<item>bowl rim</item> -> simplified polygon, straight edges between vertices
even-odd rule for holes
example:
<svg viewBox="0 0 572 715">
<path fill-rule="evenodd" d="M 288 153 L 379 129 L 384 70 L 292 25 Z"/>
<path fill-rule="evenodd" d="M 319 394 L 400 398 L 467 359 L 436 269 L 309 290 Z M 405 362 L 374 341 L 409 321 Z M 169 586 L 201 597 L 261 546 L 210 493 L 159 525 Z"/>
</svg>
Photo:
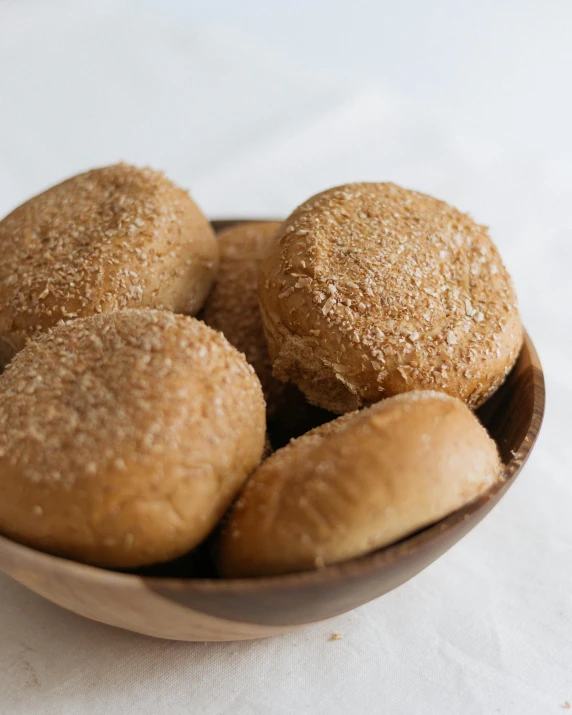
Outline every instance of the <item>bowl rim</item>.
<svg viewBox="0 0 572 715">
<path fill-rule="evenodd" d="M 545 384 L 543 370 L 536 350 L 527 332 L 523 330 L 523 350 L 527 350 L 533 370 L 532 391 L 532 408 L 528 427 L 520 447 L 505 466 L 506 479 L 501 481 L 485 494 L 436 523 L 386 547 L 342 562 L 325 566 L 319 569 L 273 576 L 223 579 L 149 576 L 120 572 L 76 561 L 44 552 L 0 535 L 0 548 L 11 553 L 16 557 L 22 556 L 26 562 L 31 559 L 40 560 L 50 565 L 52 571 L 68 573 L 72 571 L 85 580 L 101 582 L 135 588 L 145 587 L 156 591 L 169 592 L 193 591 L 218 594 L 247 593 L 269 589 L 293 588 L 337 581 L 344 578 L 360 577 L 396 562 L 404 555 L 411 555 L 474 514 L 496 495 L 510 486 L 530 455 L 540 431 L 545 409 Z"/>
</svg>

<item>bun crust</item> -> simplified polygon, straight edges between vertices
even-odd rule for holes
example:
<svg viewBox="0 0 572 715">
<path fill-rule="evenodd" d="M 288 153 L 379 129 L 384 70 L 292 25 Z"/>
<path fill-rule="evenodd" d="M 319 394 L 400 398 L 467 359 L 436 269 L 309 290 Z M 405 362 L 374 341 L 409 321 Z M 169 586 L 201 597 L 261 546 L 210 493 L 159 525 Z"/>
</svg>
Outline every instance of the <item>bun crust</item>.
<svg viewBox="0 0 572 715">
<path fill-rule="evenodd" d="M 201 307 L 214 280 L 218 259 L 218 248 L 212 228 L 188 194 L 157 171 L 120 164 L 93 170 L 71 178 L 24 203 L 0 222 L 0 369 L 31 339 L 62 321 L 132 307 L 161 308 L 192 315 Z"/>
<path fill-rule="evenodd" d="M 516 360 L 523 339 L 513 284 L 486 229 L 444 202 L 391 184 L 357 183 L 330 189 L 308 200 L 287 219 L 278 232 L 260 272 L 259 291 L 264 328 L 276 378 L 296 383 L 311 402 L 339 414 L 375 403 L 388 396 L 416 389 L 435 389 L 463 399 L 473 409 L 486 400 L 503 381 Z"/>
<path fill-rule="evenodd" d="M 359 412 L 350 413 L 316 429 L 276 452 L 253 473 L 231 511 L 220 540 L 219 567 L 221 574 L 228 577 L 264 576 L 309 570 L 355 557 L 390 544 L 441 519 L 484 493 L 500 479 L 501 465 L 495 444 L 466 405 L 442 393 L 419 391 L 396 396 Z"/>
<path fill-rule="evenodd" d="M 268 429 L 274 446 L 283 446 L 291 439 L 332 418 L 331 414 L 308 403 L 305 397 L 295 385 L 283 383 L 274 377 L 263 328 L 258 299 L 258 275 L 260 263 L 266 255 L 276 232 L 280 226 L 280 222 L 252 222 L 229 227 L 218 235 L 220 250 L 220 265 L 216 283 L 208 298 L 202 316 L 207 325 L 222 332 L 231 344 L 244 354 L 260 379 L 267 405 Z"/>
<path fill-rule="evenodd" d="M 246 359 L 253 367 L 261 383 L 267 403 L 268 415 L 272 414 L 285 389 L 285 385 L 272 376 L 272 366 L 269 356 L 259 311 L 257 287 L 259 264 L 265 256 L 274 235 L 280 226 L 280 222 L 252 222 L 229 227 L 218 235 L 220 258 L 218 277 L 206 303 L 202 317 L 205 323 L 214 329 L 222 332 L 229 342 L 245 355 Z"/>
<path fill-rule="evenodd" d="M 193 318 L 152 310 L 128 310 L 68 322 L 29 344 L 17 355 L 0 378 L 0 531 L 9 537 L 46 551 L 102 566 L 131 568 L 174 559 L 192 549 L 209 534 L 261 457 L 265 438 L 264 400 L 258 379 L 246 361 L 222 336 Z"/>
</svg>

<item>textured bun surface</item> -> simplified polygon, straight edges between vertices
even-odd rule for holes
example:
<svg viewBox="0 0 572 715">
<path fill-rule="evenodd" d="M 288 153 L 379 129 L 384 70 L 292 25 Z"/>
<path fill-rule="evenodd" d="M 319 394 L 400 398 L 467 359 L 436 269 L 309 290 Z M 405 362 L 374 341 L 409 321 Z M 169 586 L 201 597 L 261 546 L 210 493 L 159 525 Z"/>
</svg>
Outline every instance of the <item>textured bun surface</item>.
<svg viewBox="0 0 572 715">
<path fill-rule="evenodd" d="M 222 533 L 219 550 L 219 570 L 224 577 L 262 576 L 298 572 L 356 557 L 390 544 L 441 519 L 483 494 L 501 478 L 501 466 L 496 446 L 469 408 L 459 400 L 433 391 L 419 391 L 396 396 L 359 412 L 350 413 L 316 429 L 276 452 L 253 473 L 231 511 Z"/>
<path fill-rule="evenodd" d="M 163 308 L 192 315 L 201 307 L 214 280 L 218 258 L 218 246 L 210 225 L 188 194 L 156 171 L 120 164 L 75 176 L 31 199 L 0 221 L 0 366 L 7 364 L 14 354 L 23 347 L 27 338 L 36 336 L 61 321 L 131 307 Z"/>
<path fill-rule="evenodd" d="M 252 222 L 229 227 L 218 235 L 220 261 L 218 277 L 205 305 L 203 316 L 205 323 L 214 329 L 222 332 L 230 343 L 245 355 L 246 359 L 253 367 L 262 385 L 270 415 L 285 389 L 285 385 L 272 376 L 272 365 L 269 357 L 259 309 L 257 288 L 259 264 L 264 257 L 279 226 L 280 222 Z"/>
<path fill-rule="evenodd" d="M 192 549 L 211 531 L 261 457 L 265 438 L 264 402 L 260 385 L 250 365 L 222 336 L 193 318 L 152 310 L 127 310 L 68 322 L 29 344 L 17 355 L 0 378 L 0 533 L 40 549 L 102 566 L 133 567 L 170 560 Z"/>
<path fill-rule="evenodd" d="M 283 383 L 274 377 L 261 319 L 258 296 L 258 278 L 259 266 L 267 252 L 280 223 L 276 222 L 250 222 L 229 227 L 218 235 L 220 250 L 220 266 L 216 283 L 207 300 L 202 317 L 207 325 L 222 332 L 231 344 L 243 353 L 261 381 L 267 405 L 268 428 L 275 446 L 281 446 L 291 439 L 332 418 L 331 414 L 309 403 L 296 385 Z"/>
<path fill-rule="evenodd" d="M 513 284 L 486 229 L 444 202 L 391 184 L 359 183 L 331 189 L 312 198 L 297 209 L 282 226 L 260 271 L 259 290 L 262 315 L 275 377 L 298 385 L 311 402 L 338 413 L 354 410 L 395 394 L 416 389 L 436 389 L 462 399 L 473 408 L 481 404 L 502 383 L 516 359 L 523 339 Z"/>
</svg>

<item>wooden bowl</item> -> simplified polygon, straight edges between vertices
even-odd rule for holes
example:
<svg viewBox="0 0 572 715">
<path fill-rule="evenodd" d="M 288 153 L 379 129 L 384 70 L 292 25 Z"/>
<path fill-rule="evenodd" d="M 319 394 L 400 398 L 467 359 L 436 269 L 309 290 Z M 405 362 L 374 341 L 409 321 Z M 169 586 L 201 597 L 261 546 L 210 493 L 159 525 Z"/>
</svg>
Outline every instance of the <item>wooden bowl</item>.
<svg viewBox="0 0 572 715">
<path fill-rule="evenodd" d="M 395 544 L 367 555 L 314 571 L 275 577 L 219 580 L 212 578 L 178 578 L 114 572 L 46 554 L 0 537 L 0 569 L 28 588 L 61 606 L 91 619 L 140 633 L 174 640 L 211 641 L 250 639 L 282 633 L 341 614 L 375 599 L 405 582 L 434 561 L 477 525 L 504 495 L 524 465 L 535 443 L 543 418 L 545 399 L 542 367 L 530 338 L 527 334 L 517 363 L 504 384 L 477 414 L 497 444 L 506 469 L 506 481 L 492 492 L 439 522 Z M 233 222 L 215 222 L 219 229 Z"/>
</svg>

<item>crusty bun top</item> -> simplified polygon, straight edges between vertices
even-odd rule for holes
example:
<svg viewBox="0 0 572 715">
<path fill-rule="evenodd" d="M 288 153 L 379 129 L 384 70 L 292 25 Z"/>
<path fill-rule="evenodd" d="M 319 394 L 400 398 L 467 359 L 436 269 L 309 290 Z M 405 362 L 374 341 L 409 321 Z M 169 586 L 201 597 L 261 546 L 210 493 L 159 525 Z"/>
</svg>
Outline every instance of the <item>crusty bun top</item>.
<svg viewBox="0 0 572 715">
<path fill-rule="evenodd" d="M 24 344 L 27 337 L 32 337 L 63 320 L 129 307 L 158 307 L 191 314 L 200 308 L 214 280 L 218 258 L 216 241 L 210 225 L 186 192 L 175 185 L 159 172 L 119 164 L 75 176 L 31 199 L 0 221 L 0 363 L 6 363 Z"/>
<path fill-rule="evenodd" d="M 264 324 L 276 377 L 297 383 L 311 401 L 333 411 L 342 413 L 410 389 L 438 389 L 463 399 L 472 407 L 481 404 L 502 381 L 517 357 L 522 337 L 513 284 L 485 227 L 440 200 L 387 183 L 358 183 L 331 189 L 306 201 L 284 222 L 262 267 L 259 288 Z"/>
<path fill-rule="evenodd" d="M 193 318 L 152 310 L 127 310 L 68 322 L 30 343 L 17 355 L 0 378 L 0 532 L 45 550 L 101 565 L 134 566 L 168 560 L 184 553 L 203 539 L 214 526 L 249 473 L 260 461 L 265 437 L 264 402 L 258 379 L 243 357 L 219 334 Z"/>
<path fill-rule="evenodd" d="M 273 575 L 307 570 L 358 556 L 396 541 L 439 520 L 483 494 L 500 479 L 501 467 L 496 445 L 467 406 L 457 399 L 433 391 L 416 391 L 390 398 L 364 410 L 347 414 L 303 436 L 276 452 L 253 473 L 231 511 L 220 541 L 219 564 L 222 575 L 232 577 Z"/>
</svg>

